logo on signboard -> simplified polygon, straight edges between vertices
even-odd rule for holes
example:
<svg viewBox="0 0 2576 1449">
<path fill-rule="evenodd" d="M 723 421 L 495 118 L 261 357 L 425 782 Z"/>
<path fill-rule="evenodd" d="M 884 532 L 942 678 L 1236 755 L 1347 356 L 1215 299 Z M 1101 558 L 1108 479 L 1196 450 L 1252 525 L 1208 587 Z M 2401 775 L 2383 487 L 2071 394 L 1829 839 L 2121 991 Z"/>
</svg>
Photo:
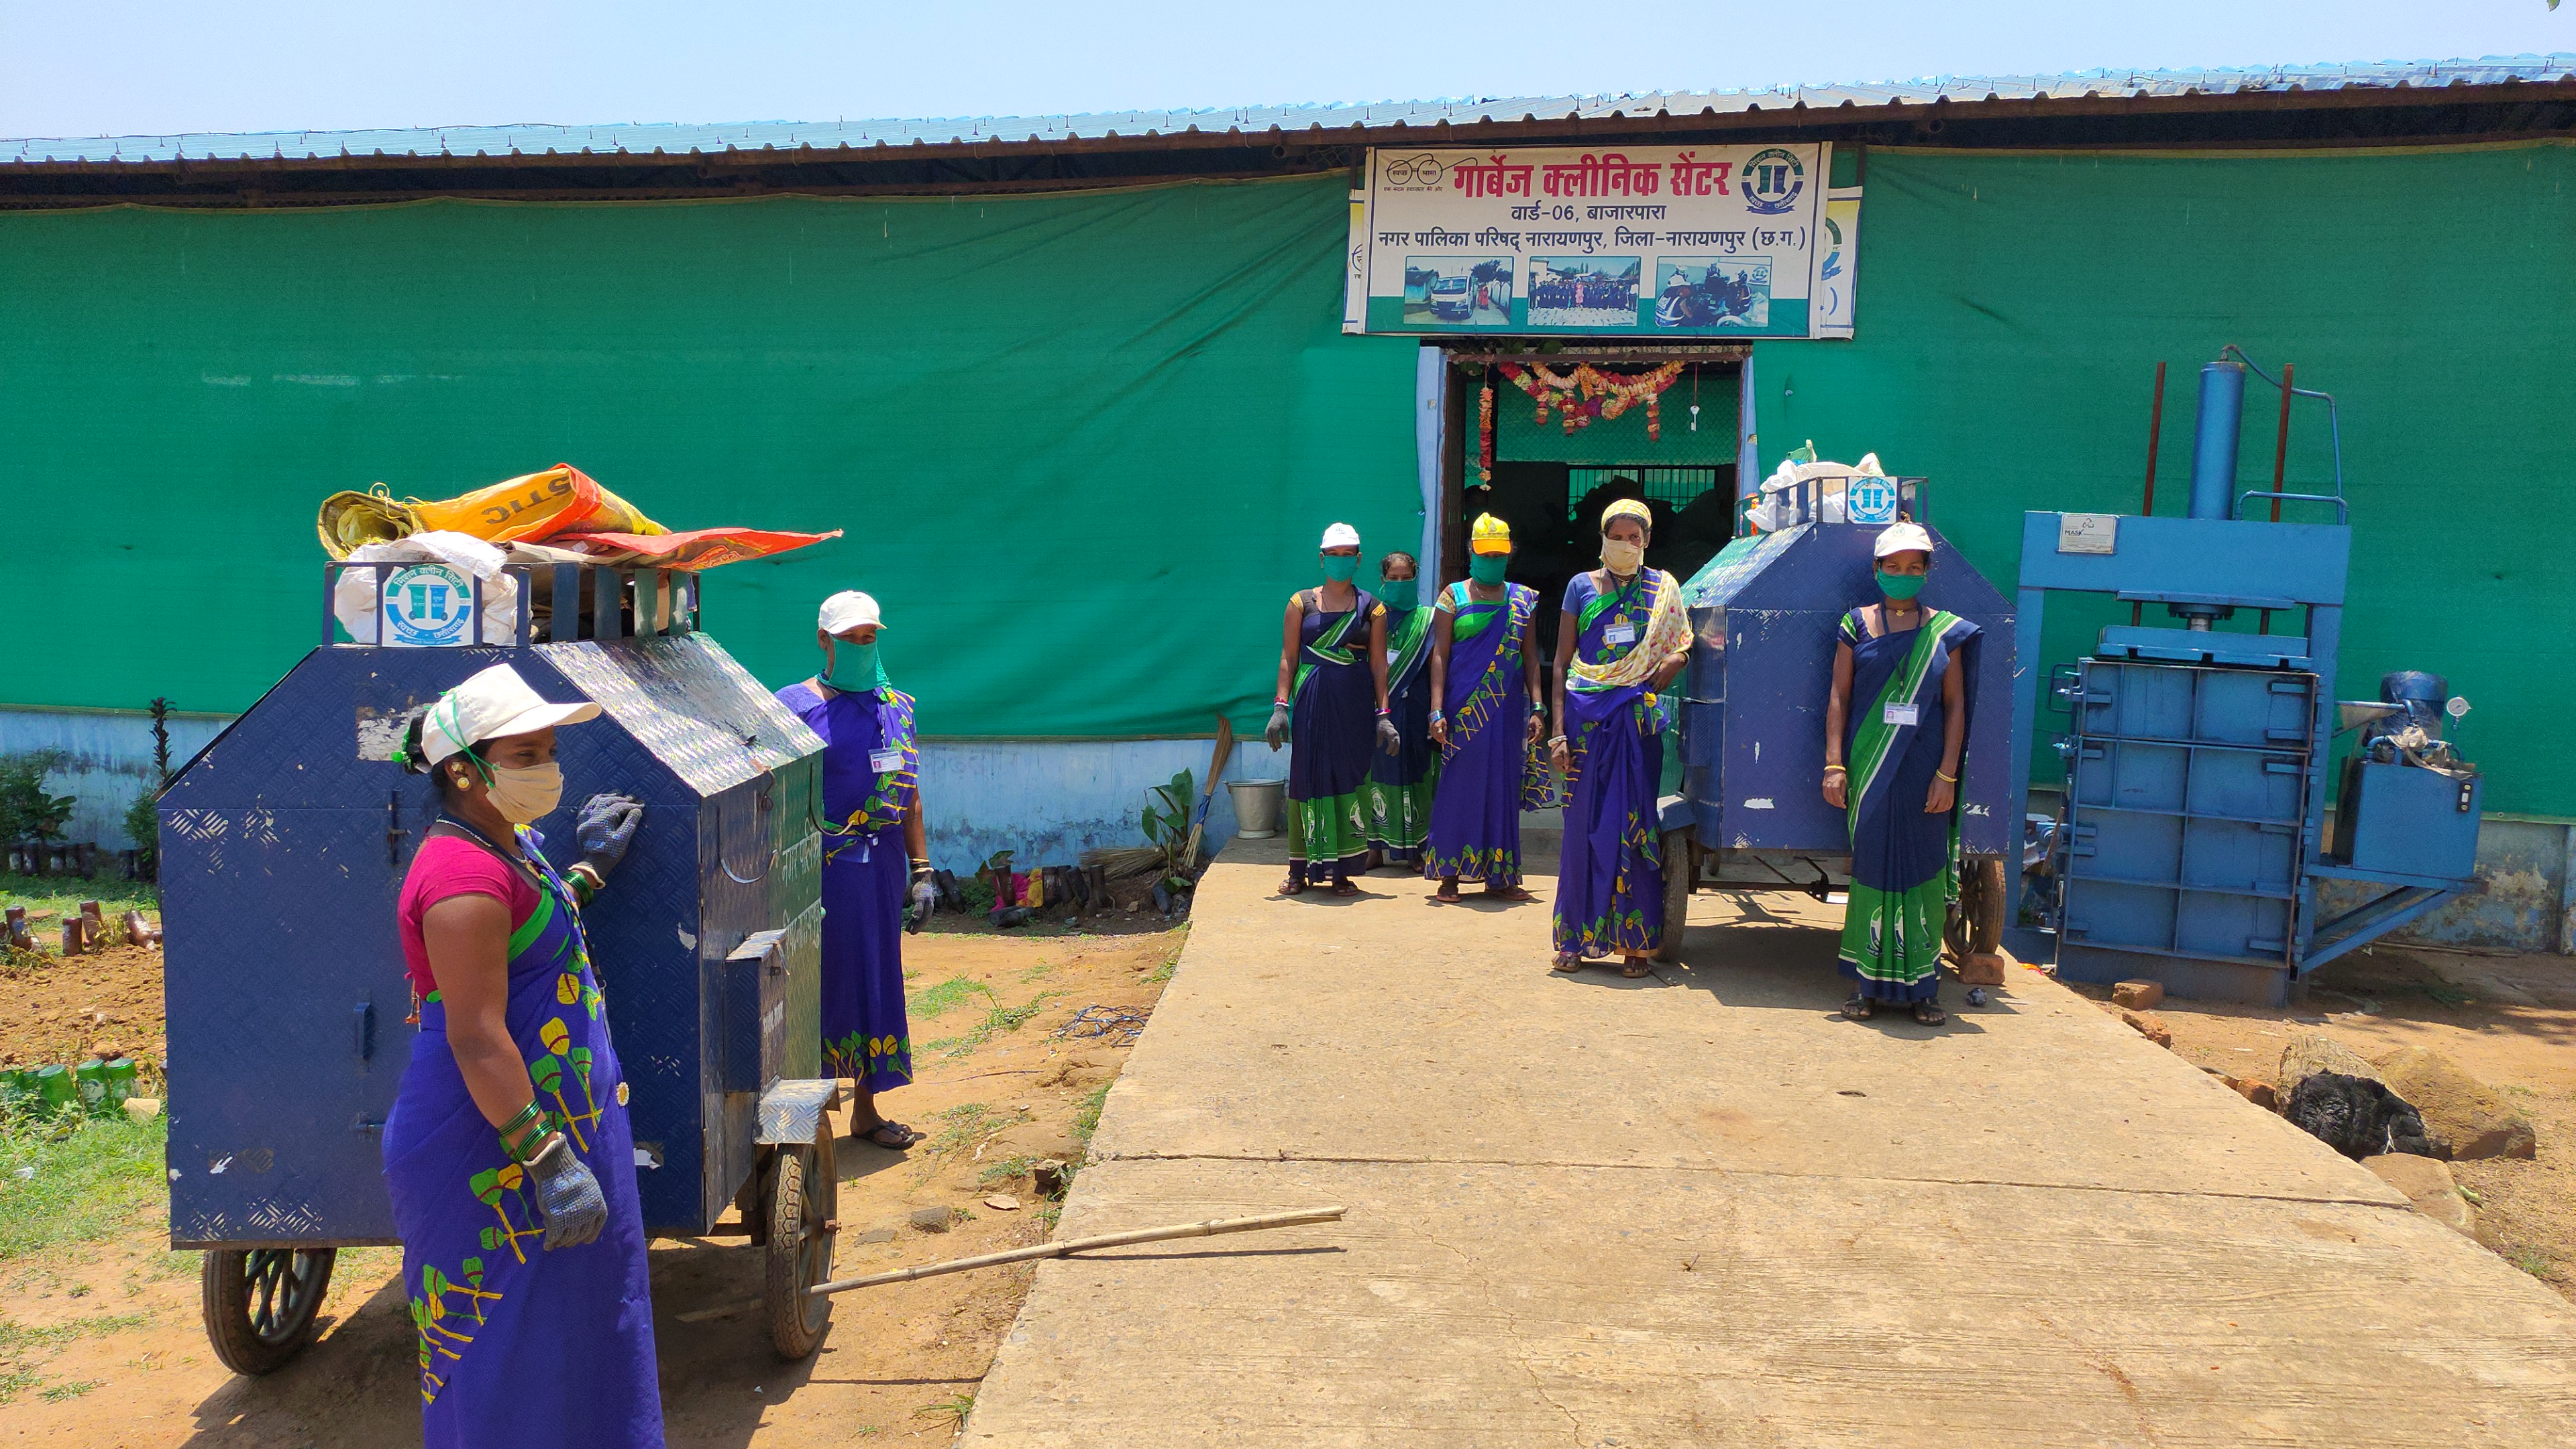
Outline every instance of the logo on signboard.
<svg viewBox="0 0 2576 1449">
<path fill-rule="evenodd" d="M 1387 189 L 1393 191 L 1431 191 L 1439 189 L 1447 178 L 1447 166 L 1434 156 L 1427 154 L 1409 156 L 1383 157 L 1379 176 Z"/>
<path fill-rule="evenodd" d="M 1745 162 L 1741 173 L 1747 210 L 1755 214 L 1776 215 L 1791 211 L 1802 193 L 1804 177 L 1802 163 L 1793 151 L 1780 148 L 1769 148 L 1756 153 Z"/>
<path fill-rule="evenodd" d="M 387 643 L 402 646 L 452 646 L 467 642 L 474 591 L 465 575 L 440 564 L 421 564 L 395 571 L 385 582 L 384 615 L 387 627 Z"/>
<path fill-rule="evenodd" d="M 1891 480 L 1875 477 L 1860 477 L 1849 480 L 1845 488 L 1846 520 L 1854 524 L 1886 525 L 1896 522 L 1898 498 L 1896 488 Z"/>
</svg>

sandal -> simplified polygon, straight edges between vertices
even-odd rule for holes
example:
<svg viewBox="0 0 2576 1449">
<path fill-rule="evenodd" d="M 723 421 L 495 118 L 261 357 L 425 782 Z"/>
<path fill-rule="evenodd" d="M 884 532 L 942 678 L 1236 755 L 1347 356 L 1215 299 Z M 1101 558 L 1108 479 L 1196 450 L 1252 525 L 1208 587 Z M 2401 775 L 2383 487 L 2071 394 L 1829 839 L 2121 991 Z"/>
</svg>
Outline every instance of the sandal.
<svg viewBox="0 0 2576 1449">
<path fill-rule="evenodd" d="M 1580 958 L 1572 955 L 1560 955 L 1555 959 L 1552 968 L 1556 972 L 1568 974 L 1578 973 L 1584 964 Z"/>
<path fill-rule="evenodd" d="M 1841 1006 L 1841 1014 L 1851 1021 L 1867 1021 L 1874 1016 L 1874 1003 L 1866 996 L 1856 993 Z"/>
<path fill-rule="evenodd" d="M 1283 896 L 1291 896 L 1301 894 L 1309 888 L 1308 881 L 1292 876 L 1284 880 L 1278 892 Z"/>
<path fill-rule="evenodd" d="M 1499 887 L 1488 885 L 1483 893 L 1490 898 L 1510 902 L 1529 902 L 1537 899 L 1533 893 L 1518 885 Z"/>
<path fill-rule="evenodd" d="M 1461 903 L 1462 898 L 1457 888 L 1457 884 L 1454 878 L 1444 879 L 1432 897 L 1435 902 L 1446 904 L 1454 904 Z"/>
<path fill-rule="evenodd" d="M 904 1124 L 890 1120 L 882 1120 L 875 1127 L 852 1134 L 854 1138 L 892 1151 L 903 1151 L 923 1140 L 925 1134 Z M 892 1134 L 891 1141 L 887 1134 Z"/>
<path fill-rule="evenodd" d="M 1912 1010 L 1913 1021 L 1928 1026 L 1940 1026 L 1946 1023 L 1946 1014 L 1933 1000 L 1928 999 L 1914 1003 Z"/>
<path fill-rule="evenodd" d="M 1353 897 L 1362 894 L 1361 888 L 1352 880 L 1344 879 L 1335 882 L 1330 891 L 1335 897 Z"/>
<path fill-rule="evenodd" d="M 1625 979 L 1636 979 L 1647 977 L 1651 974 L 1651 968 L 1644 958 L 1629 957 L 1623 964 L 1621 974 Z"/>
</svg>

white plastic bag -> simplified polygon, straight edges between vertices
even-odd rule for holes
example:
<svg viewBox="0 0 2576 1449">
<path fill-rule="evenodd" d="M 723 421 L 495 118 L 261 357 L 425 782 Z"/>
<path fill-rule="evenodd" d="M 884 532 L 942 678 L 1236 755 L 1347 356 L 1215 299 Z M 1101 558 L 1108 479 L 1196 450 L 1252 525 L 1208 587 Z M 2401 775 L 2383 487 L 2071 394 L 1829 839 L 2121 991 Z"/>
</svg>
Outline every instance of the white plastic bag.
<svg viewBox="0 0 2576 1449">
<path fill-rule="evenodd" d="M 1808 462 L 1786 459 L 1762 485 L 1760 499 L 1748 514 L 1755 531 L 1769 534 L 1805 522 L 1841 523 L 1846 521 L 1844 490 L 1854 477 L 1886 477 L 1874 451 L 1855 464 L 1826 461 Z"/>
<path fill-rule="evenodd" d="M 360 545 L 348 554 L 349 565 L 392 563 L 413 566 L 385 571 L 390 594 L 381 613 L 387 622 L 388 645 L 424 647 L 469 645 L 475 642 L 471 606 L 475 582 L 480 581 L 482 598 L 482 644 L 503 645 L 515 642 L 518 610 L 518 582 L 502 570 L 507 557 L 500 547 L 458 532 L 429 531 L 392 541 Z M 337 620 L 352 642 L 368 646 L 378 643 L 378 569 L 350 566 L 339 573 L 332 602 Z"/>
</svg>

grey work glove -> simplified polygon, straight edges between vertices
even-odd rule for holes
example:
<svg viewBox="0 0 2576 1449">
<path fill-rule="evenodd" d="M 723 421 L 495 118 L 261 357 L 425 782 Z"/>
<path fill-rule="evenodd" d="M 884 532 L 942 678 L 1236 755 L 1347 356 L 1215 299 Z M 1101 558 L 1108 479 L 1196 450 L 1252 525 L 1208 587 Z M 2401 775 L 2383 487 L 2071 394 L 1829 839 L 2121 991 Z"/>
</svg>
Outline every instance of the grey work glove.
<svg viewBox="0 0 2576 1449">
<path fill-rule="evenodd" d="M 914 869 L 909 895 L 909 908 L 904 929 L 907 934 L 918 933 L 932 916 L 938 904 L 939 891 L 931 869 L 925 866 Z"/>
<path fill-rule="evenodd" d="M 1402 743 L 1400 733 L 1390 717 L 1380 716 L 1376 724 L 1376 739 L 1380 747 L 1390 756 L 1401 753 Z"/>
<path fill-rule="evenodd" d="M 645 806 L 631 796 L 611 792 L 593 795 L 583 804 L 576 818 L 576 839 L 581 852 L 580 861 L 589 866 L 604 880 L 622 859 L 639 829 Z"/>
<path fill-rule="evenodd" d="M 588 1244 L 598 1237 L 607 1220 L 607 1208 L 598 1180 L 574 1152 L 568 1139 L 560 1131 L 525 1167 L 535 1184 L 537 1204 L 545 1224 L 544 1250 Z"/>
<path fill-rule="evenodd" d="M 1290 708 L 1285 705 L 1275 705 L 1265 732 L 1265 738 L 1270 748 L 1277 750 L 1287 743 L 1290 732 Z"/>
</svg>

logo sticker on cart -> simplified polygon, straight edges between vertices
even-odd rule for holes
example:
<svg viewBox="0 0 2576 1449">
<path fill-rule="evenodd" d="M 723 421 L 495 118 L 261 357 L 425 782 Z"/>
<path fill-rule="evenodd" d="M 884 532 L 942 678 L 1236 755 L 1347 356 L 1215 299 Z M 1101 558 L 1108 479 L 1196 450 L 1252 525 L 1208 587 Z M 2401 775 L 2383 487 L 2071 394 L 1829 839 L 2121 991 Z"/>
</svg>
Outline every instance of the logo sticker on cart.
<svg viewBox="0 0 2576 1449">
<path fill-rule="evenodd" d="M 456 570 L 440 564 L 421 564 L 392 572 L 386 581 L 383 608 L 388 645 L 418 647 L 454 646 L 465 643 L 469 636 L 474 591 L 468 578 Z"/>
<path fill-rule="evenodd" d="M 1898 493 L 1893 482 L 1884 478 L 1863 476 L 1851 478 L 1845 488 L 1846 519 L 1853 524 L 1882 525 L 1892 524 L 1897 520 Z"/>
</svg>

